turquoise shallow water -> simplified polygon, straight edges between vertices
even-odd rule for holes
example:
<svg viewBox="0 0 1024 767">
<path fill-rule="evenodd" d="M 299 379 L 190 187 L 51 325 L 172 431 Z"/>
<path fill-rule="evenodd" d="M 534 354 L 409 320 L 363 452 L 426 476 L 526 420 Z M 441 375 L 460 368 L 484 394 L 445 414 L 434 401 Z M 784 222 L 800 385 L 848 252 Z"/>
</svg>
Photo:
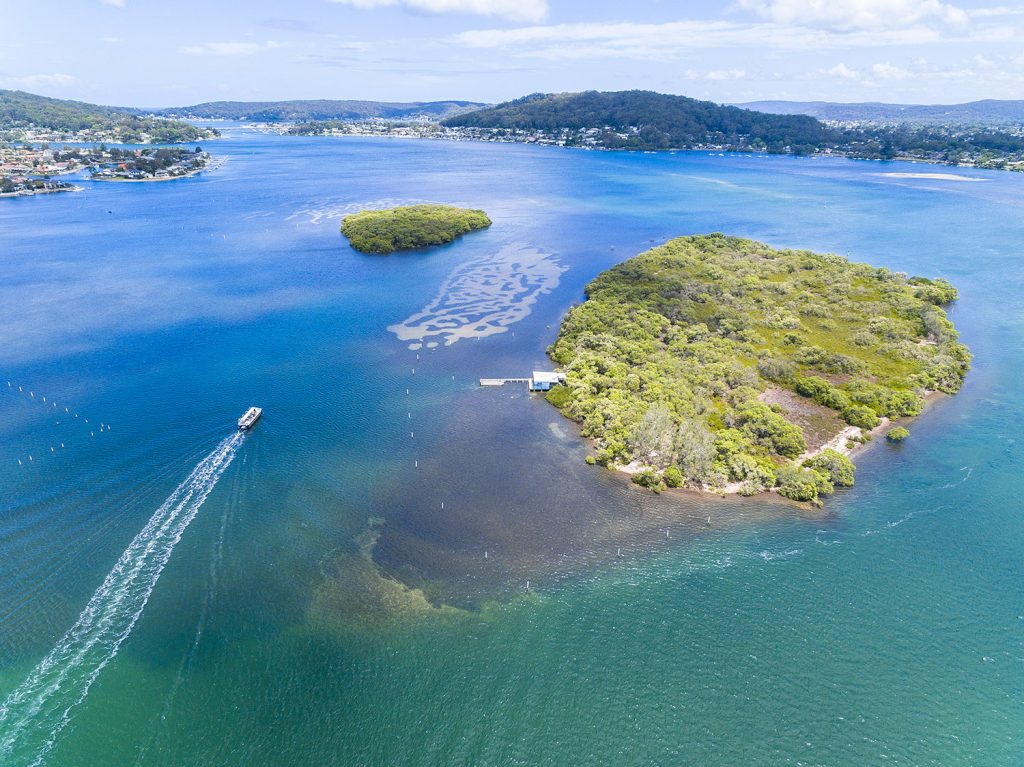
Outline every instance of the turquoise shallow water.
<svg viewBox="0 0 1024 767">
<path fill-rule="evenodd" d="M 1022 463 L 1024 336 L 1024 176 L 915 165 L 747 156 L 610 154 L 485 144 L 284 138 L 233 130 L 213 148 L 229 160 L 207 176 L 165 184 L 88 184 L 84 193 L 3 201 L 0 210 L 0 677 L 0 763 L 62 765 L 601 764 L 1016 765 L 1024 759 L 1024 526 L 1018 476 Z M 952 315 L 976 359 L 966 387 L 919 417 L 903 446 L 873 445 L 858 458 L 858 484 L 812 515 L 784 504 L 648 494 L 581 461 L 586 449 L 552 409 L 516 387 L 481 391 L 477 377 L 522 374 L 541 364 L 561 316 L 597 272 L 667 237 L 711 230 L 833 252 L 897 270 L 950 278 L 961 290 Z M 486 208 L 495 226 L 436 251 L 378 258 L 350 252 L 336 229 L 345 211 L 403 201 L 440 201 Z M 252 435 L 226 445 L 234 420 L 251 403 L 267 412 Z M 981 181 L 904 178 L 887 173 L 949 172 Z"/>
</svg>

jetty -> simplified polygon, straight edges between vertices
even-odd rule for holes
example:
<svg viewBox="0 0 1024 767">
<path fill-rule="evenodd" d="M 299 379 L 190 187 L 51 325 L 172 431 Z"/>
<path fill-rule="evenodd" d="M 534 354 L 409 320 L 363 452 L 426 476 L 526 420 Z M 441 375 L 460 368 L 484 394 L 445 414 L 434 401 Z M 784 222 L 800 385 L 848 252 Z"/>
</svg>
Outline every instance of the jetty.
<svg viewBox="0 0 1024 767">
<path fill-rule="evenodd" d="M 565 373 L 552 371 L 533 371 L 532 377 L 483 378 L 479 379 L 480 386 L 502 386 L 507 383 L 524 383 L 528 385 L 529 391 L 549 391 L 553 386 L 565 383 L 566 379 Z"/>
</svg>

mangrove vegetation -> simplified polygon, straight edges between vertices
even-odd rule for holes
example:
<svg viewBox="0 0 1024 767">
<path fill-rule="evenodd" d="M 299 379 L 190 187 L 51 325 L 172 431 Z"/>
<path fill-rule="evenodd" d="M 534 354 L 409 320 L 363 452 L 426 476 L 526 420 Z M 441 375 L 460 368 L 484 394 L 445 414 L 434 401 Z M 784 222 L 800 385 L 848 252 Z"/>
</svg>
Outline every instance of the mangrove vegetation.
<svg viewBox="0 0 1024 767">
<path fill-rule="evenodd" d="M 448 243 L 463 234 L 491 226 L 491 221 L 483 210 L 467 209 L 444 205 L 425 204 L 378 210 L 364 211 L 348 216 L 342 222 L 341 231 L 349 240 L 352 247 L 364 253 L 380 254 Z"/>
</svg>

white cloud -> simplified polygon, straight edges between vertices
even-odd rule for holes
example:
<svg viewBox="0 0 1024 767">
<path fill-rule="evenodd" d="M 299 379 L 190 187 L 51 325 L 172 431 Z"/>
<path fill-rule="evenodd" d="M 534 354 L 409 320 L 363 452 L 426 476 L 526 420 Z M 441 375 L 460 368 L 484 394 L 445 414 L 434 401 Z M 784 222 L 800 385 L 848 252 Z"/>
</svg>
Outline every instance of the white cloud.
<svg viewBox="0 0 1024 767">
<path fill-rule="evenodd" d="M 513 21 L 528 22 L 540 22 L 548 16 L 549 8 L 547 0 L 330 0 L 333 2 L 364 9 L 395 6 L 407 8 L 418 11 L 437 14 L 454 12 L 503 17 Z"/>
<path fill-rule="evenodd" d="M 804 52 L 861 47 L 910 46 L 971 39 L 979 41 L 991 39 L 992 35 L 985 29 L 955 36 L 922 26 L 898 29 L 840 31 L 815 29 L 771 22 L 743 23 L 728 21 L 676 21 L 657 24 L 620 22 L 606 23 L 578 23 L 499 29 L 468 30 L 456 36 L 456 41 L 471 48 L 501 48 L 513 53 L 557 60 L 614 57 L 644 60 L 669 60 L 687 57 L 695 49 L 718 49 L 744 48 L 754 50 L 797 51 Z"/>
<path fill-rule="evenodd" d="M 184 47 L 180 49 L 185 53 L 197 55 L 212 55 L 225 56 L 250 55 L 269 50 L 285 47 L 285 43 L 271 40 L 263 42 L 214 42 Z"/>
<path fill-rule="evenodd" d="M 743 79 L 746 75 L 746 71 L 742 69 L 730 69 L 728 70 L 714 70 L 710 71 L 705 74 L 705 79 L 713 81 L 719 81 Z"/>
<path fill-rule="evenodd" d="M 682 72 L 681 79 L 695 81 L 701 80 L 714 81 L 724 81 L 745 79 L 747 72 L 742 69 L 731 69 L 700 71 L 690 68 Z"/>
<path fill-rule="evenodd" d="M 67 74 L 59 73 L 51 74 L 35 74 L 11 78 L 6 79 L 7 84 L 17 88 L 60 87 L 66 87 L 77 83 L 78 81 L 76 77 Z"/>
<path fill-rule="evenodd" d="M 101 0 L 102 4 L 116 7 L 121 8 L 125 7 L 125 0 Z"/>
<path fill-rule="evenodd" d="M 872 73 L 876 78 L 888 80 L 900 80 L 907 79 L 912 76 L 911 72 L 904 68 L 887 63 L 875 63 L 871 69 Z"/>
<path fill-rule="evenodd" d="M 968 13 L 959 7 L 936 0 L 739 0 L 739 7 L 753 11 L 764 18 L 780 24 L 835 30 L 871 30 L 903 28 L 919 24 L 933 22 L 957 26 L 967 25 Z"/>
<path fill-rule="evenodd" d="M 854 80 L 861 80 L 861 73 L 841 62 L 830 68 L 822 70 L 821 73 L 826 76 Z"/>
</svg>

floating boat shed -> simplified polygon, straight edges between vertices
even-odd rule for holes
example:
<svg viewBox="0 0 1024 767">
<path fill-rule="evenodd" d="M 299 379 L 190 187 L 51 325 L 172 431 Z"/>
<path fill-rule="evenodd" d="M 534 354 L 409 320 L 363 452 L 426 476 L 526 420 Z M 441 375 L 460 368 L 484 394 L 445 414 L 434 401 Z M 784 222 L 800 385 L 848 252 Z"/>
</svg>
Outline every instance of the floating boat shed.
<svg viewBox="0 0 1024 767">
<path fill-rule="evenodd" d="M 499 386 L 509 383 L 526 383 L 530 391 L 549 391 L 554 385 L 560 385 L 566 383 L 566 377 L 564 373 L 552 371 L 533 371 L 530 378 L 521 377 L 509 378 L 480 378 L 480 386 Z"/>
</svg>

